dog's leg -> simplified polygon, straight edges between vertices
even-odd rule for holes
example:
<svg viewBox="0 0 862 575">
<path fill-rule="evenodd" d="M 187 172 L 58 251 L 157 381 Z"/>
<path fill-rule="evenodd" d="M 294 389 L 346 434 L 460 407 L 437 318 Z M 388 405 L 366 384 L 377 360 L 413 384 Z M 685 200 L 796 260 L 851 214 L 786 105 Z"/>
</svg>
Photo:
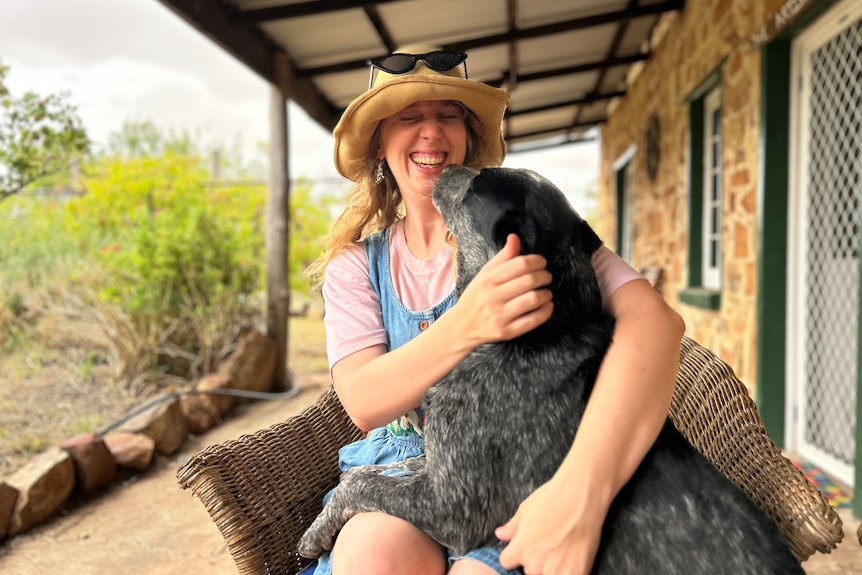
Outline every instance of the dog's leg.
<svg viewBox="0 0 862 575">
<path fill-rule="evenodd" d="M 319 556 L 323 552 L 331 549 L 334 538 L 347 521 L 358 513 L 380 510 L 371 496 L 377 477 L 382 474 L 386 474 L 385 487 L 391 482 L 407 478 L 425 469 L 425 456 L 419 456 L 390 464 L 360 466 L 350 469 L 343 475 L 330 500 L 300 540 L 298 550 L 301 555 L 311 558 Z"/>
<path fill-rule="evenodd" d="M 488 535 L 469 527 L 465 522 L 465 514 L 470 512 L 453 501 L 438 497 L 427 473 L 423 470 L 404 475 L 390 476 L 378 474 L 379 466 L 365 466 L 353 469 L 345 474 L 327 505 L 303 536 L 298 549 L 300 554 L 307 557 L 317 557 L 322 551 L 331 549 L 335 535 L 350 518 L 359 513 L 377 511 L 401 518 L 416 526 L 443 546 L 451 548 L 460 555 L 487 542 Z M 407 466 L 415 466 L 419 462 L 410 462 Z"/>
</svg>

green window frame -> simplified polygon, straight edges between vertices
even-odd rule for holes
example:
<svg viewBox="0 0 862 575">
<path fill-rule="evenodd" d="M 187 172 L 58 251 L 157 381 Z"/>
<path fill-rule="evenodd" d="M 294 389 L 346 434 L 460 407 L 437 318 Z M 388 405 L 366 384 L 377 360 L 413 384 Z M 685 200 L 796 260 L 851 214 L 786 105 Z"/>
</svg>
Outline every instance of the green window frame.
<svg viewBox="0 0 862 575">
<path fill-rule="evenodd" d="M 721 77 L 720 68 L 711 74 L 686 98 L 689 108 L 689 149 L 687 173 L 689 216 L 688 284 L 679 294 L 680 301 L 693 306 L 716 310 L 721 306 L 721 257 L 722 236 L 721 232 L 722 204 L 721 119 Z"/>
</svg>

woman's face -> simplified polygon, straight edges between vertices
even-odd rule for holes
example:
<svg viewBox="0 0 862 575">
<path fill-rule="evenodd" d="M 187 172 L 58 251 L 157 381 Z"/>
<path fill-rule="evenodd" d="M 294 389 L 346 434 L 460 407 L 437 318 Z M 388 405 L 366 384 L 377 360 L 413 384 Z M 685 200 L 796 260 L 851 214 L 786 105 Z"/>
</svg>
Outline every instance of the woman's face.
<svg viewBox="0 0 862 575">
<path fill-rule="evenodd" d="M 378 153 L 378 159 L 385 159 L 398 184 L 402 196 L 413 193 L 428 197 L 432 194 L 434 183 L 448 164 L 461 164 L 465 161 L 467 144 L 466 114 L 464 109 L 459 103 L 443 100 L 417 102 L 381 121 L 381 147 Z"/>
</svg>

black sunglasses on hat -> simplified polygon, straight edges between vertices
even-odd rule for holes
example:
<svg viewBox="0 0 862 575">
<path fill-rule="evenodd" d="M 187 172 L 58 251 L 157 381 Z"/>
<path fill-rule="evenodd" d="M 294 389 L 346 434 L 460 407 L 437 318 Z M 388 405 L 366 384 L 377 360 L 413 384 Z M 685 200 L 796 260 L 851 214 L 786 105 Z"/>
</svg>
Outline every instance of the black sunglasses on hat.
<svg viewBox="0 0 862 575">
<path fill-rule="evenodd" d="M 374 70 L 378 69 L 391 74 L 404 74 L 413 70 L 418 62 L 422 61 L 428 68 L 437 72 L 446 72 L 464 64 L 464 77 L 467 78 L 466 60 L 468 54 L 461 52 L 452 52 L 439 50 L 421 54 L 396 53 L 378 58 L 371 59 L 366 62 L 370 65 L 369 89 L 373 88 Z"/>
</svg>

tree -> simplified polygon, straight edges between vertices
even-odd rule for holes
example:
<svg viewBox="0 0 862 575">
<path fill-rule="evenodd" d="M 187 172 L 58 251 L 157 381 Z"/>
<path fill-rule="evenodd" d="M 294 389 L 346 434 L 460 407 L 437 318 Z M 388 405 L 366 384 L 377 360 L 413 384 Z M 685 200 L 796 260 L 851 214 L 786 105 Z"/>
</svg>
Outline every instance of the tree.
<svg viewBox="0 0 862 575">
<path fill-rule="evenodd" d="M 69 104 L 59 95 L 40 96 L 29 91 L 19 99 L 13 98 L 5 84 L 5 78 L 10 68 L 0 65 L 0 201 L 18 193 L 29 185 L 43 178 L 64 172 L 74 160 L 89 152 L 89 140 L 74 107 Z"/>
<path fill-rule="evenodd" d="M 133 120 L 124 122 L 119 130 L 109 135 L 106 150 L 108 155 L 128 159 L 153 158 L 162 157 L 169 153 L 178 156 L 199 156 L 195 137 L 185 131 L 164 133 L 152 120 Z"/>
</svg>

